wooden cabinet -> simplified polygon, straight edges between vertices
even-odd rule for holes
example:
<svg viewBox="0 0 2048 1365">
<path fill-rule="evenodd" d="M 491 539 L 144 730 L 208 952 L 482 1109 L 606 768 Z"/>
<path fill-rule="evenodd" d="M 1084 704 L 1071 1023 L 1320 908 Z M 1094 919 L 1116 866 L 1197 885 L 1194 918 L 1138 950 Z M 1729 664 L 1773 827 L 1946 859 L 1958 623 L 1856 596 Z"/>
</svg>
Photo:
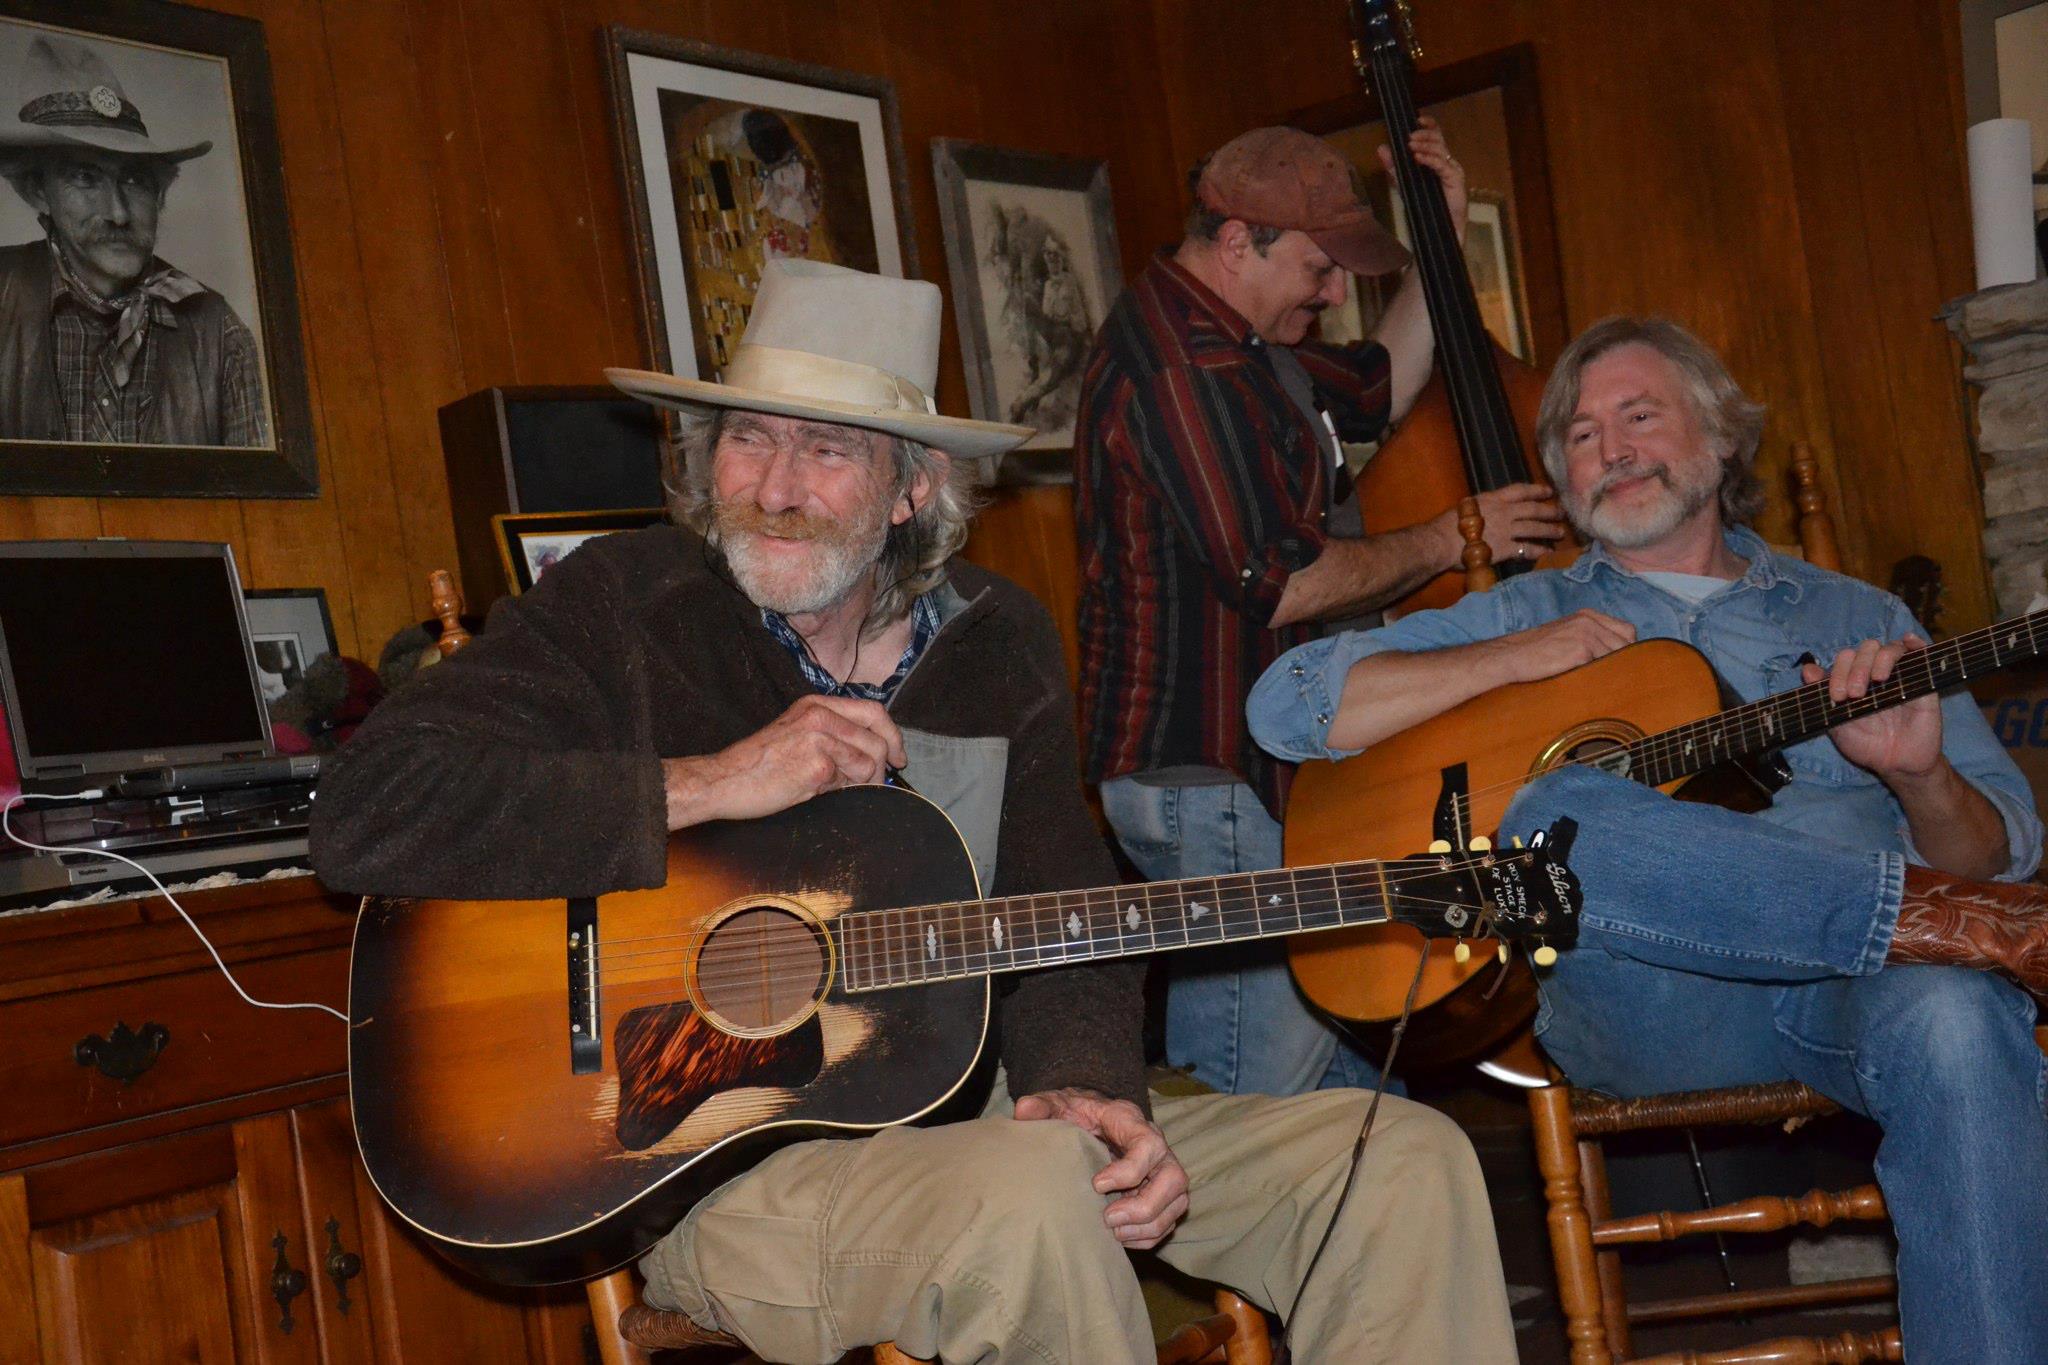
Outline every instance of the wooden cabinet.
<svg viewBox="0 0 2048 1365">
<path fill-rule="evenodd" d="M 0 1365 L 153 1365 L 157 1362 L 541 1362 L 563 1365 L 594 1359 L 582 1291 L 510 1291 L 471 1280 L 420 1247 L 384 1209 L 358 1162 L 346 1106 L 344 1025 L 322 1012 L 260 1010 L 241 1002 L 167 904 L 158 898 L 0 918 Z M 258 998 L 343 1004 L 353 905 L 300 878 L 182 898 Z"/>
</svg>

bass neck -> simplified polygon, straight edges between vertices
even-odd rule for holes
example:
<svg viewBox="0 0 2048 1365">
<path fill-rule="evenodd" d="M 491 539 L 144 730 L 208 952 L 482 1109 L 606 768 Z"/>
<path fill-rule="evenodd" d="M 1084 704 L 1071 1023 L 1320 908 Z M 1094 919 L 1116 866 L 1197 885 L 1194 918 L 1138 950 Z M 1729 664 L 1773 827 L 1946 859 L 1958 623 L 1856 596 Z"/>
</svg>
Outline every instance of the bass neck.
<svg viewBox="0 0 2048 1365">
<path fill-rule="evenodd" d="M 1847 721 L 1895 707 L 1927 695 L 1948 692 L 2014 664 L 2038 658 L 2048 649 L 2048 610 L 2008 620 L 1901 657 L 1887 680 L 1871 687 L 1864 697 L 1837 702 L 1830 699 L 1827 679 L 1729 709 L 1588 758 L 1586 764 L 1654 786 L 1680 781 L 1725 762 L 1745 759 L 1810 740 Z"/>
<path fill-rule="evenodd" d="M 1421 125 L 1413 91 L 1413 58 L 1402 7 L 1394 0 L 1352 0 L 1358 69 L 1380 104 L 1398 186 L 1413 241 L 1412 248 L 1437 346 L 1438 371 L 1446 388 L 1469 486 L 1475 494 L 1530 480 L 1530 468 L 1496 363 L 1494 345 L 1486 330 L 1440 181 L 1408 151 L 1408 138 Z"/>
</svg>

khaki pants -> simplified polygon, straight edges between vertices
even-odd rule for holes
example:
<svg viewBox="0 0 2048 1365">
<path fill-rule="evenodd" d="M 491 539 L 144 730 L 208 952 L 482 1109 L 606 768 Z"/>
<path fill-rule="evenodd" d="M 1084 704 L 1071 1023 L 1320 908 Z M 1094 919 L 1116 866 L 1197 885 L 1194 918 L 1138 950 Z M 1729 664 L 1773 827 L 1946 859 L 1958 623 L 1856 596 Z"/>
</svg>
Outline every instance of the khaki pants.
<svg viewBox="0 0 2048 1365">
<path fill-rule="evenodd" d="M 1077 1365 L 1148 1365 L 1155 1357 L 1144 1305 L 1128 1255 L 1104 1225 L 1091 1178 L 1110 1159 L 1102 1143 L 1065 1123 L 986 1116 L 971 1122 L 790 1146 L 715 1193 L 643 1259 L 648 1301 L 734 1333 L 766 1360 L 809 1365 L 882 1340 L 948 1364 L 1024 1361 Z M 1385 1097 L 1354 1186 L 1288 1333 L 1299 1365 L 1362 1365 L 1366 1362 L 1472 1365 L 1515 1360 L 1512 1329 L 1486 1191 L 1470 1144 L 1455 1125 L 1424 1105 Z M 1339 1196 L 1368 1096 L 1336 1089 L 1288 1098 L 1210 1095 L 1154 1100 L 1155 1118 L 1191 1178 L 1190 1210 L 1157 1255 L 1191 1276 L 1224 1284 L 1275 1313 L 1288 1308 Z M 1008 1113 L 1000 1085 L 990 1113 Z"/>
</svg>

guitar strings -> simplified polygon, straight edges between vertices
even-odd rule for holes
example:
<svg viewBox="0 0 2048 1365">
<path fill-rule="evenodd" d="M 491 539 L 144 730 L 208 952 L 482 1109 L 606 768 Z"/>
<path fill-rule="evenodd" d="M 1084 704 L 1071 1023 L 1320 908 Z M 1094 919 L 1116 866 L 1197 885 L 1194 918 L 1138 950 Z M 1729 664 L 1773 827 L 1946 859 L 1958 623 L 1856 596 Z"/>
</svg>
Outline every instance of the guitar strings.
<svg viewBox="0 0 2048 1365">
<path fill-rule="evenodd" d="M 696 925 L 687 930 L 599 944 L 599 962 L 619 963 L 662 959 L 695 949 L 714 931 Z M 959 911 L 965 907 L 984 906 L 996 911 L 1003 902 L 945 902 L 925 906 L 887 907 L 846 912 L 832 922 L 841 926 L 871 923 L 881 932 L 901 931 L 911 923 L 907 917 L 885 924 L 883 915 L 906 916 L 954 911 L 939 918 L 956 925 L 970 922 Z M 1340 915 L 1347 900 L 1355 905 L 1381 885 L 1377 877 L 1364 874 L 1346 874 L 1347 880 L 1286 898 L 1285 905 L 1309 912 L 1334 907 Z M 1246 886 L 1227 890 L 1219 887 L 1214 906 L 1207 907 L 1224 920 L 1248 914 L 1262 923 L 1268 908 L 1280 913 L 1284 907 L 1272 905 L 1271 896 Z M 799 944 L 816 937 L 808 922 L 791 917 L 759 932 L 773 932 Z M 1037 906 L 1017 905 L 1011 911 L 1012 917 L 1028 916 L 1035 926 L 1042 925 L 1041 912 L 1049 908 L 1079 915 L 1082 905 Z M 1415 904 L 1450 907 L 1465 902 L 1431 897 L 1407 897 Z M 1044 893 L 1039 897 L 1018 897 L 1018 901 L 1076 896 L 1081 892 Z M 662 943 L 668 946 L 617 951 L 621 945 Z M 1389 886 L 1403 884 L 1415 878 L 1388 879 Z M 1054 914 L 1054 923 L 1063 923 L 1066 916 Z M 1128 905 L 1133 900 L 1127 892 L 1122 898 Z"/>
<path fill-rule="evenodd" d="M 1208 945 L 1204 940 L 1080 958 L 1064 956 L 1023 963 L 1007 960 L 997 966 L 997 953 L 965 954 L 961 966 L 895 981 L 872 981 L 846 990 L 863 995 L 957 979 L 994 976 L 1008 972 L 1071 965 L 1076 962 L 1107 961 Z M 673 1001 L 680 982 L 672 969 L 637 977 L 608 973 L 601 987 L 604 1000 L 622 1010 L 644 1000 Z M 791 968 L 787 960 L 764 963 L 757 958 L 723 973 L 703 973 L 693 977 L 700 990 L 716 992 L 739 988 L 777 985 L 777 968 Z M 843 943 L 837 956 L 839 967 L 828 975 L 818 954 L 806 952 L 795 966 L 809 984 L 804 989 L 808 995 L 829 976 L 836 976 L 844 987 L 851 963 Z M 1484 909 L 1478 913 L 1470 938 L 1489 937 L 1493 919 Z M 795 976 L 784 976 L 784 980 L 795 985 Z M 966 959 L 978 955 L 979 963 Z"/>
<path fill-rule="evenodd" d="M 809 970 L 817 965 L 820 952 L 815 929 L 807 922 L 791 920 L 757 932 L 756 946 L 724 971 L 714 970 L 698 975 L 698 983 L 715 986 L 753 983 L 759 979 L 762 967 L 797 966 Z M 1346 892 L 1377 889 L 1379 878 L 1354 872 L 1349 888 L 1334 882 L 1330 891 L 1294 897 L 1293 904 L 1298 910 L 1296 927 L 1264 931 L 1266 915 L 1255 890 L 1244 900 L 1248 887 L 1217 897 L 1218 938 L 1254 923 L 1268 937 L 1314 930 L 1300 922 L 1300 914 L 1313 914 L 1333 906 L 1341 917 Z M 645 942 L 667 938 L 690 941 L 687 945 L 665 950 L 643 950 L 627 953 L 607 953 L 601 945 L 598 960 L 614 972 L 655 969 L 661 976 L 633 978 L 613 974 L 607 986 L 666 979 L 665 971 L 687 960 L 708 937 L 700 928 L 680 934 L 649 936 L 634 941 Z M 1071 951 L 1078 941 L 1066 938 L 1033 944 L 1041 960 L 1019 964 L 1014 957 L 1005 956 L 1009 969 L 1027 969 L 1075 961 Z M 841 929 L 835 944 L 839 958 L 846 960 L 863 945 L 849 941 L 847 927 L 859 924 L 864 916 L 879 915 L 877 911 L 856 911 L 832 922 Z M 1200 945 L 1205 940 L 1158 946 L 1156 929 L 1149 935 L 1154 941 L 1150 947 L 1132 948 L 1121 941 L 1130 936 L 1119 929 L 1115 934 L 1121 951 L 1101 957 L 1112 958 Z M 966 957 L 979 957 L 980 965 L 974 974 L 1004 970 L 994 966 L 1002 950 L 972 949 L 964 938 L 953 941 Z M 880 927 L 880 932 L 888 935 L 891 949 L 914 947 L 908 921 Z M 1475 925 L 1468 937 L 1488 937 L 1494 918 L 1490 907 L 1483 906 L 1475 912 Z M 1464 902 L 1410 896 L 1411 903 L 1446 907 L 1463 906 Z M 1055 945 L 1064 951 L 1062 956 L 1048 961 L 1043 959 Z M 899 914 L 945 907 L 939 904 L 931 907 L 908 907 Z M 780 942 L 761 946 L 761 936 L 771 935 Z M 1110 935 L 1100 935 L 1087 940 L 1092 943 L 1104 942 Z M 1368 924 L 1388 923 L 1387 919 L 1375 919 Z M 1314 927 L 1318 928 L 1346 927 L 1339 924 Z M 1054 898 L 1063 893 L 1043 893 Z M 888 984 L 909 985 L 914 981 Z M 921 968 L 923 958 L 914 963 Z"/>
<path fill-rule="evenodd" d="M 1998 638 L 2006 636 L 2006 651 L 2013 650 L 2019 631 L 2027 632 L 2027 649 L 2038 650 L 2035 628 L 2048 622 L 2048 612 L 2037 612 L 1957 637 L 1943 644 L 1902 656 L 1892 675 L 1860 698 L 1834 702 L 1828 698 L 1829 683 L 1826 679 L 1733 707 L 1716 715 L 1689 722 L 1622 747 L 1648 764 L 1689 757 L 1689 748 L 1699 748 L 1699 737 L 1717 727 L 1738 730 L 1746 738 L 1767 741 L 1774 732 L 1763 718 L 1766 713 L 1796 709 L 1798 724 L 1809 727 L 1825 720 L 1830 709 L 1839 713 L 1837 724 L 1901 704 L 1914 689 L 1925 695 L 1940 688 L 1934 666 L 1941 658 L 1952 658 L 1964 676 L 1985 665 L 1995 668 L 2003 665 Z M 1525 774 L 1454 796 L 1452 806 L 1461 828 L 1470 831 L 1476 800 L 1519 788 L 1555 769 L 1567 766 L 1605 767 L 1610 750 L 1591 757 L 1570 759 L 1540 773 Z M 1925 675 L 1918 680 L 1901 675 L 1907 666 Z"/>
<path fill-rule="evenodd" d="M 1226 889 L 1222 882 L 1287 873 L 1295 893 L 1287 899 L 1304 903 L 1310 898 L 1299 890 L 1303 875 L 1328 878 L 1337 894 L 1360 887 L 1377 888 L 1383 880 L 1389 889 L 1443 876 L 1472 872 L 1490 866 L 1488 857 L 1466 855 L 1463 863 L 1445 854 L 1411 859 L 1316 865 L 1256 873 L 1219 874 L 1213 878 L 1192 878 L 1181 882 L 1115 885 L 978 900 L 957 900 L 901 907 L 878 907 L 851 911 L 839 918 L 839 922 L 870 916 L 949 912 L 955 918 L 971 908 L 999 913 L 1002 906 L 1014 907 L 1012 913 L 1029 914 L 1035 922 L 1044 907 L 1034 902 L 1079 899 L 1084 903 L 1056 907 L 1074 914 L 1087 907 L 1090 899 L 1112 902 L 1149 894 L 1147 886 L 1209 882 L 1215 886 L 1215 899 L 1278 894 L 1270 886 L 1257 890 L 1245 885 Z M 626 945 L 651 943 L 676 944 L 676 940 L 700 940 L 709 930 L 693 929 L 609 941 L 599 948 L 602 957 L 632 956 L 614 951 Z M 1419 903 L 1455 904 L 1423 900 Z M 1314 896 L 1327 894 L 1317 887 Z"/>
</svg>

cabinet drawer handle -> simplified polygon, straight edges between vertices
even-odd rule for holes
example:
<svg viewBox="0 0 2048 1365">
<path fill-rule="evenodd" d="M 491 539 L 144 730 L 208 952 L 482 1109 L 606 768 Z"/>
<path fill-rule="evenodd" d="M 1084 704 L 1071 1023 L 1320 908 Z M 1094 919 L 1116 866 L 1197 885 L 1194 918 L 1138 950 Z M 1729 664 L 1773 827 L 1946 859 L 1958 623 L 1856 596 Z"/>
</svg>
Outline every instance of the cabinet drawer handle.
<svg viewBox="0 0 2048 1365">
<path fill-rule="evenodd" d="M 92 1033 L 74 1046 L 74 1057 L 79 1066 L 95 1066 L 104 1076 L 129 1084 L 149 1070 L 170 1040 L 169 1031 L 159 1023 L 147 1022 L 139 1032 L 131 1031 L 123 1020 L 118 1022 L 107 1038 Z"/>
<path fill-rule="evenodd" d="M 331 1216 L 325 1225 L 329 1236 L 329 1246 L 324 1263 L 326 1271 L 337 1287 L 338 1293 L 336 1306 L 343 1315 L 347 1314 L 351 1301 L 348 1294 L 348 1281 L 361 1273 L 362 1264 L 360 1256 L 344 1248 L 339 1237 L 340 1226 L 338 1218 Z"/>
<path fill-rule="evenodd" d="M 295 1324 L 291 1311 L 291 1300 L 307 1289 L 307 1277 L 305 1272 L 291 1266 L 286 1258 L 287 1239 L 280 1228 L 270 1242 L 277 1252 L 270 1280 L 270 1292 L 281 1308 L 280 1330 L 288 1335 L 293 1331 Z"/>
</svg>

